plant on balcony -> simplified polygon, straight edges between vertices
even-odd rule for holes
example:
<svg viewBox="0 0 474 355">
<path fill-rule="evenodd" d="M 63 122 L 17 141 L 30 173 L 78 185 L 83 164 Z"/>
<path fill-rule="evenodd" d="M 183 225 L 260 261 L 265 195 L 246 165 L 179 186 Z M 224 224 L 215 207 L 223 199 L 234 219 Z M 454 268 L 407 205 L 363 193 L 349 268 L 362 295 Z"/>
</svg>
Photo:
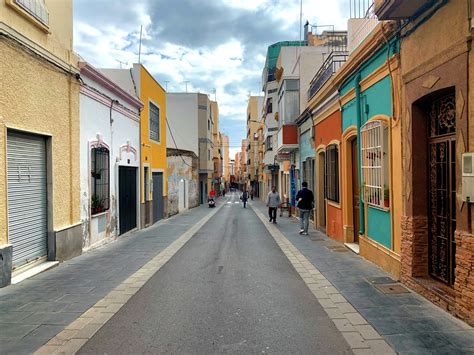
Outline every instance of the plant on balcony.
<svg viewBox="0 0 474 355">
<path fill-rule="evenodd" d="M 389 208 L 390 204 L 389 193 L 389 188 L 386 186 L 384 186 L 384 207 Z"/>
</svg>

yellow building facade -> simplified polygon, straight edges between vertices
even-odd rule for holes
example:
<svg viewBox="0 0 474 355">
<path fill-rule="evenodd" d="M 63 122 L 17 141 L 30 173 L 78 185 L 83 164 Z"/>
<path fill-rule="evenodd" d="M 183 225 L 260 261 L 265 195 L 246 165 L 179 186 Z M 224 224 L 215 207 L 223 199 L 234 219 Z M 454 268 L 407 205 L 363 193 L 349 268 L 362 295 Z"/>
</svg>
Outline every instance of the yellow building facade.
<svg viewBox="0 0 474 355">
<path fill-rule="evenodd" d="M 140 125 L 141 135 L 141 181 L 140 185 L 141 197 L 141 212 L 142 226 L 147 226 L 163 218 L 166 216 L 167 206 L 167 185 L 166 128 L 166 91 L 146 69 L 143 65 L 139 65 L 135 64 L 133 69 L 135 77 L 139 77 L 139 99 L 144 103 L 144 107 L 141 113 L 141 121 Z"/>
<path fill-rule="evenodd" d="M 72 50 L 73 25 L 72 4 L 70 0 L 59 1 L 45 0 L 40 7 L 29 8 L 29 3 L 21 3 L 8 0 L 0 2 L 0 225 L 0 253 L 4 272 L 9 274 L 11 270 L 17 271 L 36 262 L 47 260 L 66 260 L 82 252 L 82 228 L 80 224 L 79 200 L 79 102 L 78 61 Z M 8 284 L 9 276 L 5 275 L 3 285 Z"/>
</svg>

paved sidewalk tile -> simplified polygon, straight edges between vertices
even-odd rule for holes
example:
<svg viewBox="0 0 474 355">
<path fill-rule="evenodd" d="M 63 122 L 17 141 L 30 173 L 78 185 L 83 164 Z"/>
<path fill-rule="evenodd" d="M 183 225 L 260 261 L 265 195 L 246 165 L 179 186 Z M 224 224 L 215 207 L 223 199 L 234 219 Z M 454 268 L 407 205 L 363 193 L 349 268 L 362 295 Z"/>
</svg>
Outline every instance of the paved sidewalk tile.
<svg viewBox="0 0 474 355">
<path fill-rule="evenodd" d="M 32 353 L 66 328 L 76 335 L 64 345 L 60 339 L 55 338 L 61 346 L 65 345 L 67 349 L 74 351 L 79 343 L 75 338 L 83 337 L 97 330 L 98 325 L 108 320 L 115 310 L 132 296 L 150 275 L 150 270 L 142 269 L 133 280 L 125 285 L 121 283 L 137 271 L 212 211 L 206 206 L 201 206 L 159 222 L 149 228 L 131 233 L 99 248 L 87 252 L 50 270 L 15 285 L 0 289 L 0 353 Z M 110 295 L 100 303 L 104 312 L 99 312 L 94 305 L 106 295 Z M 169 254 L 162 262 L 169 259 Z M 41 349 L 47 353 L 47 349 Z"/>
<path fill-rule="evenodd" d="M 329 247 L 342 245 L 320 232 L 311 228 L 309 236 L 298 235 L 299 228 L 296 219 L 285 216 L 277 219 L 278 223 L 275 227 L 294 245 L 286 245 L 290 250 L 294 246 L 317 269 L 316 274 L 320 273 L 331 284 L 323 286 L 309 282 L 308 286 L 320 303 L 351 345 L 355 354 L 382 354 L 392 352 L 391 346 L 397 353 L 427 353 L 431 354 L 442 353 L 474 353 L 474 329 L 431 303 L 414 292 L 394 295 L 382 294 L 367 279 L 374 277 L 390 277 L 390 275 L 377 266 L 352 252 L 334 252 Z M 262 202 L 254 201 L 250 206 L 265 215 L 266 209 Z M 290 261 L 305 262 L 293 256 Z M 305 271 L 302 265 L 300 270 Z"/>
</svg>

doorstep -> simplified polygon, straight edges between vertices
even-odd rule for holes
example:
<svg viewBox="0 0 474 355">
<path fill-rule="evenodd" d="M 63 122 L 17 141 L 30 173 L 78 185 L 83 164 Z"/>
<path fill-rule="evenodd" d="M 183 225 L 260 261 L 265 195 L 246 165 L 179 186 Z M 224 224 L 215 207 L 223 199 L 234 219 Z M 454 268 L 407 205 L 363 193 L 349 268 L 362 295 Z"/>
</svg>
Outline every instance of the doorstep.
<svg viewBox="0 0 474 355">
<path fill-rule="evenodd" d="M 359 244 L 357 243 L 344 243 L 345 246 L 352 251 L 357 254 L 359 254 L 360 250 Z"/>
<path fill-rule="evenodd" d="M 21 270 L 21 269 L 12 275 L 11 284 L 17 284 L 25 280 L 41 273 L 45 271 L 55 267 L 59 265 L 59 261 L 45 261 L 40 263 L 25 270 Z"/>
</svg>

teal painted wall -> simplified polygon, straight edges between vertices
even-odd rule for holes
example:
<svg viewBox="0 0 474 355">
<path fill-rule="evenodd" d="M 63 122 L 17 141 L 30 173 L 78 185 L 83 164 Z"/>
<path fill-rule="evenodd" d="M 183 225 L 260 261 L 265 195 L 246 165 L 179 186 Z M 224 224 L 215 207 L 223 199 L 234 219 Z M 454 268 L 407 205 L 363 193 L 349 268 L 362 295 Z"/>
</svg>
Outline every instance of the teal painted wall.
<svg viewBox="0 0 474 355">
<path fill-rule="evenodd" d="M 363 124 L 372 117 L 382 114 L 390 117 L 392 114 L 392 107 L 391 82 L 390 76 L 387 76 L 382 79 L 361 93 L 362 117 L 361 123 Z M 392 248 L 391 235 L 391 225 L 390 212 L 371 207 L 369 205 L 367 218 L 368 222 L 367 230 L 367 234 L 369 238 L 377 242 L 390 249 Z M 395 38 L 387 45 L 380 50 L 365 63 L 361 67 L 358 72 L 352 74 L 345 82 L 339 91 L 341 97 L 348 92 L 354 87 L 354 79 L 357 73 L 361 73 L 361 81 L 368 76 L 385 62 L 387 58 L 388 48 L 390 48 L 390 56 L 399 52 L 399 40 Z M 356 100 L 354 99 L 342 106 L 342 133 L 351 125 L 357 125 L 357 119 Z"/>
<path fill-rule="evenodd" d="M 373 208 L 369 206 L 368 211 L 368 229 L 367 233 L 369 238 L 377 242 L 390 249 L 392 248 L 391 238 L 391 234 L 390 213 L 379 209 Z"/>
</svg>

